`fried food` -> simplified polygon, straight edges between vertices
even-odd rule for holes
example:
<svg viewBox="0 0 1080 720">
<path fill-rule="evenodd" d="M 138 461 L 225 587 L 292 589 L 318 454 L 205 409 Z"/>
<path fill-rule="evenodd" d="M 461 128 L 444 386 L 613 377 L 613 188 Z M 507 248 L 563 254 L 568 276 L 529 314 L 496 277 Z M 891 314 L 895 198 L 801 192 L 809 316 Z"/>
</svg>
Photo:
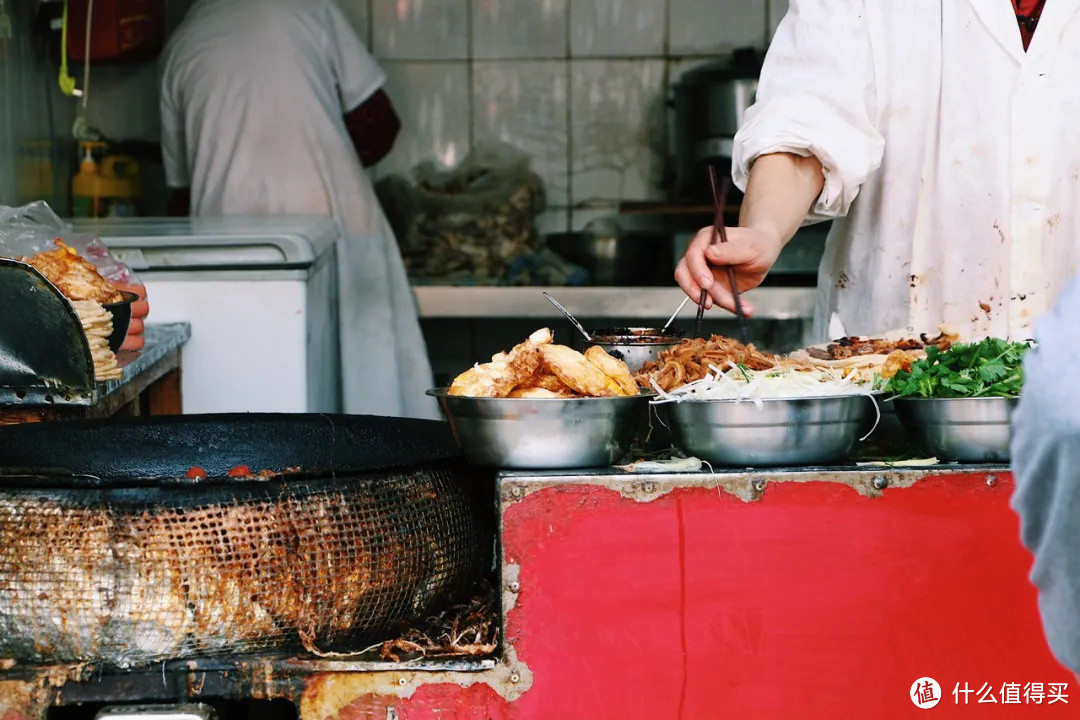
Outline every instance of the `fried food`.
<svg viewBox="0 0 1080 720">
<path fill-rule="evenodd" d="M 79 301 L 91 300 L 101 304 L 105 304 L 122 301 L 123 297 L 120 291 L 114 287 L 98 273 L 96 267 L 80 256 L 76 250 L 57 238 L 54 242 L 56 249 L 41 252 L 21 259 L 35 268 L 70 300 Z"/>
<path fill-rule="evenodd" d="M 908 371 L 911 367 L 912 363 L 924 356 L 923 352 L 917 352 L 901 350 L 896 350 L 888 355 L 880 370 L 880 375 L 886 379 L 890 379 L 902 370 Z"/>
<path fill-rule="evenodd" d="M 761 352 L 753 345 L 744 345 L 732 339 L 721 336 L 713 336 L 707 340 L 701 338 L 685 339 L 677 346 L 661 352 L 657 361 L 646 363 L 634 378 L 642 388 L 652 389 L 653 380 L 663 391 L 668 392 L 687 383 L 702 379 L 710 372 L 710 366 L 726 368 L 735 363 L 752 370 L 762 370 L 778 367 L 789 367 L 791 363 L 771 354 Z"/>
<path fill-rule="evenodd" d="M 584 355 L 566 346 L 554 345 L 545 345 L 540 348 L 540 353 L 546 366 L 565 384 L 580 394 L 596 397 L 611 397 L 625 395 L 619 385 L 586 359 Z"/>
<path fill-rule="evenodd" d="M 558 393 L 539 387 L 532 387 L 528 388 L 517 388 L 510 393 L 509 397 L 514 398 L 545 399 L 550 399 L 564 397 Z"/>
<path fill-rule="evenodd" d="M 574 395 L 574 391 L 565 384 L 554 374 L 541 375 L 537 380 L 534 387 L 552 392 L 565 397 L 570 397 Z"/>
<path fill-rule="evenodd" d="M 450 395 L 474 397 L 508 398 L 548 398 L 618 397 L 638 394 L 638 389 L 625 363 L 609 355 L 598 347 L 591 348 L 583 354 L 563 345 L 554 345 L 551 331 L 545 328 L 534 333 L 525 341 L 508 352 L 494 354 L 490 362 L 476 365 L 455 378 L 448 391 Z"/>
<path fill-rule="evenodd" d="M 842 338 L 824 346 L 810 347 L 807 351 L 812 358 L 819 360 L 841 360 L 861 356 L 887 356 L 896 351 L 915 351 L 924 350 L 931 346 L 936 346 L 941 350 L 946 350 L 960 338 L 954 328 L 944 325 L 939 328 L 939 334 L 932 338 L 923 332 L 918 338 L 904 337 L 894 339 L 854 336 Z"/>
<path fill-rule="evenodd" d="M 602 347 L 592 346 L 586 349 L 584 356 L 588 361 L 602 372 L 618 386 L 624 395 L 635 395 L 639 393 L 637 384 L 625 363 L 611 356 Z"/>
<path fill-rule="evenodd" d="M 537 348 L 548 345 L 554 340 L 550 329 L 544 328 L 535 332 L 524 342 L 516 346 L 508 353 L 496 355 L 491 362 L 476 365 L 455 378 L 449 390 L 450 395 L 477 397 L 507 397 L 516 387 L 529 387 L 543 375 L 541 358 Z"/>
</svg>

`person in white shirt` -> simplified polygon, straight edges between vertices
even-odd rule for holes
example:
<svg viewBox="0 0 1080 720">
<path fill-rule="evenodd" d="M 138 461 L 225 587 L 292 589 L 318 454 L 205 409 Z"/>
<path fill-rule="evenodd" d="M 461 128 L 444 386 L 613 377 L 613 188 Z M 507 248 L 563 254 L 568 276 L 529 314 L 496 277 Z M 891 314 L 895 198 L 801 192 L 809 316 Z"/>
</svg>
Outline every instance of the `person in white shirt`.
<svg viewBox="0 0 1080 720">
<path fill-rule="evenodd" d="M 332 0 L 197 0 L 169 42 L 164 53 L 161 87 L 162 144 L 167 183 L 173 190 L 171 212 L 207 216 L 287 214 L 322 214 L 338 219 L 345 233 L 337 248 L 343 407 L 347 413 L 437 418 L 437 405 L 423 393 L 434 383 L 413 297 L 396 241 L 362 165 L 378 161 L 390 148 L 401 124 L 381 88 L 386 78 Z"/>
<path fill-rule="evenodd" d="M 728 244 L 709 247 L 711 229 L 698 233 L 675 273 L 679 285 L 696 301 L 703 286 L 709 290 L 708 306 L 734 307 L 723 265 L 734 266 L 740 292 L 758 286 L 801 223 L 836 218 L 820 268 L 814 330 L 817 340 L 826 340 L 834 314 L 849 334 L 867 334 L 901 328 L 930 333 L 946 322 L 971 339 L 993 336 L 1027 339 L 1033 319 L 1051 309 L 1057 293 L 1080 266 L 1080 215 L 1072 211 L 1080 199 L 1080 19 L 1080 2 L 1066 0 L 944 0 L 937 2 L 876 2 L 872 0 L 792 0 L 767 55 L 756 100 L 735 140 L 733 179 L 746 193 L 738 227 L 728 230 Z"/>
</svg>

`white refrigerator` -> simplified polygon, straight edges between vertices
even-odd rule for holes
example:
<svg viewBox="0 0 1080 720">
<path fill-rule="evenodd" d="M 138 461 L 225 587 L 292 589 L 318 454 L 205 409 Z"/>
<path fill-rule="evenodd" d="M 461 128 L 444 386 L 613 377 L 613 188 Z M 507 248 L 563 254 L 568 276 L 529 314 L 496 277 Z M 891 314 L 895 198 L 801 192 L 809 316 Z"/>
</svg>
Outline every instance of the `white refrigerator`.
<svg viewBox="0 0 1080 720">
<path fill-rule="evenodd" d="M 134 270 L 146 286 L 150 307 L 148 322 L 191 322 L 192 336 L 183 349 L 182 384 L 184 413 L 247 412 L 338 412 L 341 408 L 337 291 L 336 242 L 342 232 L 337 222 L 325 217 L 281 216 L 177 219 L 139 218 L 76 221 L 75 230 L 99 235 L 115 256 Z"/>
</svg>

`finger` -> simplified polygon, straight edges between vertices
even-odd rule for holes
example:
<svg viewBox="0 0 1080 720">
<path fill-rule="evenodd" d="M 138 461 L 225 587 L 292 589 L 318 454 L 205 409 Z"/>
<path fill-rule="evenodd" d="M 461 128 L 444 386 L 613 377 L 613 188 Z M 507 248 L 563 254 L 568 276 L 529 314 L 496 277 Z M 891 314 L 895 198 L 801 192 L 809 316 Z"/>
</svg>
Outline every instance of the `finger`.
<svg viewBox="0 0 1080 720">
<path fill-rule="evenodd" d="M 706 228 L 699 231 L 688 247 L 684 257 L 690 273 L 699 287 L 709 289 L 714 283 L 714 277 L 709 263 L 706 258 L 706 252 L 711 241 L 712 228 Z"/>
<path fill-rule="evenodd" d="M 143 300 L 132 302 L 131 309 L 131 314 L 132 318 L 146 318 L 149 312 L 149 306 L 147 301 Z"/>
<path fill-rule="evenodd" d="M 679 261 L 674 274 L 676 282 L 689 298 L 695 302 L 699 299 L 702 288 L 690 271 L 685 257 Z"/>
<path fill-rule="evenodd" d="M 702 289 L 700 285 L 694 278 L 684 257 L 677 266 L 675 273 L 675 277 L 676 281 L 680 287 L 695 304 L 700 303 Z M 710 297 L 706 294 L 705 309 L 711 308 L 713 304 Z"/>
<path fill-rule="evenodd" d="M 131 318 L 127 331 L 127 335 L 138 335 L 143 334 L 145 329 L 143 320 L 138 318 Z"/>
<path fill-rule="evenodd" d="M 730 289 L 730 284 L 726 274 L 720 276 L 718 280 L 709 291 L 716 304 L 728 311 L 732 313 L 736 313 L 736 309 L 733 295 Z M 740 302 L 743 312 L 746 317 L 751 317 L 754 312 L 754 308 L 752 304 L 747 301 L 743 295 L 740 295 Z"/>
<path fill-rule="evenodd" d="M 705 250 L 704 255 L 707 262 L 713 266 L 738 266 L 751 264 L 759 260 L 759 252 L 757 248 L 748 243 L 742 242 L 729 242 L 709 246 Z"/>
</svg>

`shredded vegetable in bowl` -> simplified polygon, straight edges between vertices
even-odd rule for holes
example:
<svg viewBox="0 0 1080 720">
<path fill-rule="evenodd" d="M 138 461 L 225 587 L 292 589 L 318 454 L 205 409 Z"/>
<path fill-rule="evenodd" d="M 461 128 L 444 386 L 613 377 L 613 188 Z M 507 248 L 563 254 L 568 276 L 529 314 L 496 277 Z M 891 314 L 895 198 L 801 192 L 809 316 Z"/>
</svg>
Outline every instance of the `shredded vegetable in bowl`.
<svg viewBox="0 0 1080 720">
<path fill-rule="evenodd" d="M 869 398 L 874 405 L 876 418 L 872 428 L 862 439 L 866 439 L 876 428 L 881 416 L 875 393 L 879 392 L 884 381 L 879 377 L 870 378 L 858 371 L 827 368 L 803 369 L 777 368 L 762 370 L 753 370 L 731 362 L 725 371 L 711 364 L 705 377 L 666 392 L 653 380 L 653 386 L 659 396 L 650 403 L 655 405 L 691 401 L 750 401 L 760 408 L 766 400 L 790 400 L 838 397 L 861 395 Z"/>
<path fill-rule="evenodd" d="M 753 401 L 757 404 L 766 399 L 792 399 L 854 395 L 868 395 L 876 390 L 876 383 L 855 372 L 823 368 L 804 370 L 777 368 L 765 370 L 753 370 L 731 363 L 725 371 L 715 366 L 710 366 L 710 372 L 703 378 L 667 392 L 655 385 L 658 395 L 652 404 L 659 404 L 689 400 L 724 400 Z"/>
</svg>

